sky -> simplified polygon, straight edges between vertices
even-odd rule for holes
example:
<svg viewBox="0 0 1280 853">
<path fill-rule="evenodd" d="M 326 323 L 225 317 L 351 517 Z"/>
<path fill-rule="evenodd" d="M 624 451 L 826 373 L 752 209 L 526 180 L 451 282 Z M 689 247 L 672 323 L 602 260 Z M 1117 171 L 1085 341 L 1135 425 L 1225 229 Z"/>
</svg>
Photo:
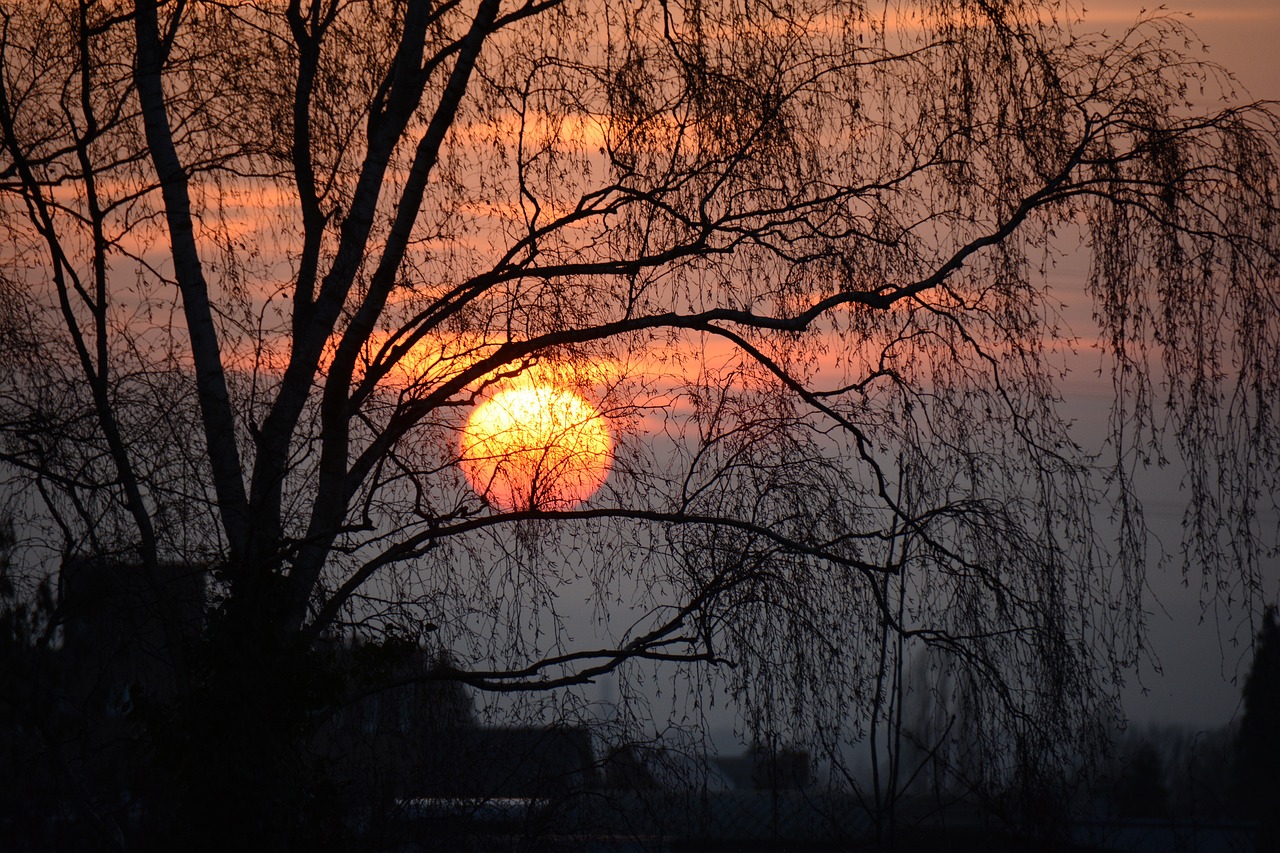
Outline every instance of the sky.
<svg viewBox="0 0 1280 853">
<path fill-rule="evenodd" d="M 1207 729 L 1218 727 L 1239 716 L 1241 689 L 1252 656 L 1247 644 L 1253 632 L 1243 612 L 1202 605 L 1198 577 L 1183 578 L 1175 560 L 1164 568 L 1153 568 L 1148 580 L 1152 595 L 1148 621 L 1152 651 L 1161 668 L 1144 667 L 1131 678 L 1123 693 L 1125 714 L 1136 723 L 1175 724 Z M 1208 47 L 1207 58 L 1231 70 L 1252 99 L 1280 99 L 1280 4 L 1274 0 L 1174 0 L 1168 9 L 1192 13 L 1188 23 Z M 1083 351 L 1072 366 L 1076 368 L 1064 388 L 1068 406 L 1077 414 L 1079 436 L 1095 444 L 1104 427 L 1111 390 L 1108 376 L 1098 374 L 1099 355 Z M 1166 549 L 1175 551 L 1179 540 L 1182 497 L 1178 492 L 1179 472 L 1174 468 L 1146 476 L 1144 500 L 1154 535 Z M 1086 261 L 1083 257 L 1069 259 L 1052 274 L 1051 283 L 1068 306 L 1066 313 L 1077 333 L 1085 332 L 1090 310 L 1081 290 Z M 1085 3 L 1085 27 L 1117 34 L 1145 8 L 1153 7 L 1125 0 Z M 1271 564 L 1267 571 L 1266 601 L 1280 601 L 1280 565 Z"/>
<path fill-rule="evenodd" d="M 1211 728 L 1227 723 L 1240 713 L 1240 682 L 1249 662 L 1247 643 L 1252 630 L 1244 614 L 1203 607 L 1196 577 L 1186 584 L 1176 564 L 1153 571 L 1149 579 L 1152 595 L 1149 625 L 1152 650 L 1160 670 L 1147 666 L 1134 675 L 1123 693 L 1127 715 L 1138 722 L 1169 722 Z M 1252 98 L 1280 100 L 1280 0 L 1173 0 L 1170 11 L 1190 11 L 1189 24 L 1207 44 L 1208 58 L 1232 70 Z M 1081 439 L 1096 446 L 1102 438 L 1111 391 L 1108 377 L 1098 373 L 1099 355 L 1086 351 L 1073 361 L 1074 371 L 1063 389 L 1078 420 Z M 1146 477 L 1146 504 L 1155 535 L 1168 550 L 1177 551 L 1180 507 L 1177 493 L 1178 471 L 1169 469 Z M 1052 274 L 1051 282 L 1060 298 L 1069 304 L 1065 312 L 1078 334 L 1089 335 L 1090 308 L 1082 288 L 1086 262 L 1083 253 L 1062 263 Z M 1115 36 L 1129 26 L 1145 7 L 1131 0 L 1102 0 L 1084 3 L 1085 29 L 1101 29 Z M 1271 566 L 1265 599 L 1280 600 L 1280 566 Z"/>
<path fill-rule="evenodd" d="M 1277 59 L 1277 46 L 1280 42 L 1280 5 L 1273 0 L 1171 0 L 1166 6 L 1169 12 L 1184 12 L 1190 14 L 1189 23 L 1208 49 L 1207 58 L 1230 69 L 1257 99 L 1280 98 L 1280 63 Z M 1114 34 L 1133 20 L 1141 11 L 1160 8 L 1159 4 L 1133 2 L 1129 0 L 1100 0 L 1084 3 L 1085 21 Z"/>
</svg>

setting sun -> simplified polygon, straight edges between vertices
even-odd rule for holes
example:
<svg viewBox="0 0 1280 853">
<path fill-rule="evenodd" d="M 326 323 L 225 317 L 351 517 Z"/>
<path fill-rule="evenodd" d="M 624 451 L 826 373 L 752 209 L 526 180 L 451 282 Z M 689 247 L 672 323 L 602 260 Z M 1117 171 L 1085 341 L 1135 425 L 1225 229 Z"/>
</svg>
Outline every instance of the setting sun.
<svg viewBox="0 0 1280 853">
<path fill-rule="evenodd" d="M 568 509 L 586 500 L 604 483 L 611 465 L 612 440 L 605 418 L 586 400 L 572 392 L 543 384 L 502 391 L 474 409 L 463 431 L 461 441 L 462 466 L 470 485 L 480 494 L 504 510 Z"/>
</svg>

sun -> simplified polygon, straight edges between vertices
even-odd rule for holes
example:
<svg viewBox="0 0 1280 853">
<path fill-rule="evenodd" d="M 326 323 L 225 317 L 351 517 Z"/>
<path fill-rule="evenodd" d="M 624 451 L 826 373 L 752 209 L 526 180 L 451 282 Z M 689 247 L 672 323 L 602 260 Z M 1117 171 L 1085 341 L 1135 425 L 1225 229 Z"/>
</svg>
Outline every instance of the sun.
<svg viewBox="0 0 1280 853">
<path fill-rule="evenodd" d="M 504 390 L 474 409 L 461 435 L 461 464 L 471 488 L 495 505 L 507 511 L 569 509 L 587 500 L 604 482 L 611 468 L 613 442 L 606 419 L 592 405 L 577 394 L 549 385 L 541 384 Z"/>
</svg>

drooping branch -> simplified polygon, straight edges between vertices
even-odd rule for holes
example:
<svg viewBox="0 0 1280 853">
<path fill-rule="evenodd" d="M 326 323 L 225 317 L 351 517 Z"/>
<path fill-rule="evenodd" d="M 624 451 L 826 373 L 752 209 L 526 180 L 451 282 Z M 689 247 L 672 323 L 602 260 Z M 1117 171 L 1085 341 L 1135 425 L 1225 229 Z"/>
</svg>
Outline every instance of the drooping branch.
<svg viewBox="0 0 1280 853">
<path fill-rule="evenodd" d="M 56 208 L 46 196 L 49 185 L 37 176 L 37 168 L 23 149 L 6 80 L 0 77 L 0 134 L 20 181 L 22 198 L 32 225 L 45 243 L 55 293 L 65 329 L 93 403 L 93 415 L 105 441 L 118 486 L 123 493 L 123 503 L 136 528 L 137 539 L 132 550 L 141 563 L 145 579 L 155 589 L 160 589 L 159 562 L 160 543 L 152 517 L 153 507 L 144 492 L 144 482 L 130 450 L 128 436 L 114 404 L 110 338 L 107 320 L 110 304 L 107 283 L 107 255 L 110 248 L 104 232 L 105 215 L 97 187 L 97 167 L 90 156 L 90 146 L 100 129 L 90 95 L 93 84 L 90 36 L 82 7 L 77 29 L 75 77 L 67 85 L 76 87 L 76 96 L 83 110 L 84 129 L 71 127 L 71 143 L 79 168 L 89 213 L 91 285 L 83 281 L 56 220 Z M 158 613 L 159 622 L 176 661 L 185 655 L 176 614 Z M 91 486 L 45 471 L 43 463 L 32 467 L 41 478 L 59 482 L 83 517 L 87 515 L 76 491 Z M 90 329 L 83 328 L 73 299 L 90 312 Z M 28 468 L 28 462 L 4 453 L 8 463 Z M 7 31 L 0 43 L 0 60 L 7 60 Z M 74 543 L 68 536 L 67 548 Z"/>
</svg>

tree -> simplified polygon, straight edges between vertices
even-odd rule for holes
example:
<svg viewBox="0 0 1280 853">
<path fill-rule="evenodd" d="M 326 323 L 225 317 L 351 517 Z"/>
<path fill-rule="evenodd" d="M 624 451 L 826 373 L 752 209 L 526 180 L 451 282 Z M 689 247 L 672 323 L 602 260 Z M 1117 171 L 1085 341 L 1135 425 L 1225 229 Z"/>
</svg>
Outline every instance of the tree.
<svg viewBox="0 0 1280 853">
<path fill-rule="evenodd" d="M 1268 605 L 1265 609 L 1261 626 L 1256 637 L 1253 663 L 1243 689 L 1244 713 L 1235 737 L 1237 780 L 1242 802 L 1251 816 L 1264 820 L 1269 837 L 1280 837 L 1280 830 L 1273 814 L 1273 806 L 1280 791 L 1280 781 L 1277 777 L 1277 761 L 1280 756 L 1280 626 L 1277 622 L 1275 605 Z"/>
<path fill-rule="evenodd" d="M 1260 496 L 1277 494 L 1276 123 L 1267 105 L 1199 101 L 1232 88 L 1226 73 L 1183 52 L 1192 37 L 1177 17 L 1147 16 L 1116 38 L 1088 35 L 1054 3 L 674 2 L 615 4 L 598 0 L 292 0 L 280 3 L 47 0 L 0 6 L 0 175 L 5 287 L 21 295 L 15 332 L 2 343 L 0 452 L 26 541 L 55 541 L 66 554 L 134 566 L 154 586 L 172 564 L 201 570 L 208 607 L 194 641 L 171 608 L 155 608 L 176 667 L 175 695 L 154 698 L 145 732 L 184 797 L 163 825 L 211 847 L 294 838 L 319 806 L 306 744 L 317 719 L 344 697 L 316 651 L 338 637 L 428 642 L 448 651 L 456 668 L 432 672 L 481 690 L 574 702 L 572 690 L 605 672 L 721 681 L 760 740 L 809 732 L 834 759 L 862 734 L 886 637 L 947 650 L 995 780 L 1076 749 L 1140 652 L 1145 538 L 1132 478 L 1169 432 L 1189 468 L 1188 548 L 1213 576 L 1252 590 L 1266 543 L 1255 520 Z M 589 504 L 504 508 L 475 493 L 460 473 L 458 436 L 468 407 L 501 389 L 535 379 L 577 389 L 607 415 L 614 437 L 609 482 Z M 1060 405 L 1057 303 L 1042 278 L 1063 235 L 1078 237 L 1093 255 L 1089 286 L 1115 379 L 1114 447 L 1100 460 L 1076 446 Z M 591 621 L 572 623 L 558 589 L 591 595 Z M 697 717 L 704 692 L 690 688 L 682 715 Z M 891 460 L 914 476 L 904 503 Z"/>
<path fill-rule="evenodd" d="M 41 665 L 47 659 L 49 634 L 53 605 L 48 583 L 40 585 L 34 590 L 22 590 L 20 581 L 12 570 L 11 553 L 14 543 L 13 530 L 7 519 L 0 519 L 0 696 L 0 760 L 6 768 L 32 763 L 32 755 L 39 749 L 32 744 L 51 739 L 46 716 L 54 693 Z M 26 774 L 25 778 L 6 777 L 3 784 L 3 806 L 0 812 L 0 823 L 9 835 L 21 837 L 24 833 L 24 823 L 43 799 L 48 799 L 53 779 L 35 774 Z M 29 713 L 35 709 L 43 711 L 46 715 Z"/>
<path fill-rule="evenodd" d="M 1124 818 L 1160 818 L 1168 816 L 1169 789 L 1165 783 L 1166 767 L 1155 744 L 1146 739 L 1135 738 L 1131 750 L 1126 756 L 1112 793 L 1113 807 L 1118 816 Z"/>
</svg>

